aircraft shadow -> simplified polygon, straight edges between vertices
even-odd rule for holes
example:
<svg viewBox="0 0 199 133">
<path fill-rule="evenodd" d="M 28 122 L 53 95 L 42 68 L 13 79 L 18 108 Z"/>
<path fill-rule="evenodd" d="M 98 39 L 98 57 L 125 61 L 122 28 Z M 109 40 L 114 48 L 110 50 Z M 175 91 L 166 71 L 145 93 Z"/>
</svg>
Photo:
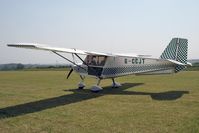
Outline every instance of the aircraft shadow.
<svg viewBox="0 0 199 133">
<path fill-rule="evenodd" d="M 72 89 L 70 90 L 63 90 L 66 91 L 71 91 L 74 93 L 72 94 L 62 95 L 62 96 L 50 98 L 42 100 L 16 105 L 3 108 L 0 109 L 0 119 L 6 119 L 4 118 L 14 117 L 31 113 L 38 112 L 43 110 L 66 105 L 73 103 L 80 102 L 82 101 L 91 99 L 106 95 L 150 95 L 152 99 L 157 100 L 175 100 L 181 97 L 185 94 L 187 94 L 190 92 L 186 91 L 171 91 L 156 93 L 141 92 L 133 91 L 126 91 L 126 89 L 141 85 L 143 85 L 143 83 L 126 83 L 122 84 L 122 87 L 118 88 L 104 87 L 104 89 L 103 91 L 98 93 L 94 93 L 87 89 L 83 90 Z"/>
<path fill-rule="evenodd" d="M 119 95 L 150 95 L 153 100 L 175 100 L 182 97 L 185 94 L 189 94 L 189 91 L 172 91 L 160 92 L 154 93 L 146 92 L 130 91 L 123 91 L 127 88 L 123 87 L 125 88 L 113 88 L 105 89 L 109 87 L 105 87 L 103 92 L 101 93 L 104 94 Z M 121 86 L 127 86 L 125 87 L 130 88 L 134 86 L 135 84 L 135 86 L 144 84 L 142 83 L 126 83 Z"/>
</svg>

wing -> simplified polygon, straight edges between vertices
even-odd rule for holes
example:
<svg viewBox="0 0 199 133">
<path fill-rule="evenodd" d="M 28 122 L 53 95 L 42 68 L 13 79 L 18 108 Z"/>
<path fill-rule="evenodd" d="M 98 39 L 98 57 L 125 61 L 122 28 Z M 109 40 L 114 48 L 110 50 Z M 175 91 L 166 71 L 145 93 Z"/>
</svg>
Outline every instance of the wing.
<svg viewBox="0 0 199 133">
<path fill-rule="evenodd" d="M 145 57 L 149 55 L 144 55 L 128 54 L 114 54 L 110 53 L 94 52 L 88 51 L 76 49 L 65 48 L 61 48 L 53 47 L 47 45 L 34 43 L 14 43 L 12 44 L 7 44 L 7 46 L 12 47 L 22 48 L 31 49 L 42 50 L 56 52 L 70 53 L 74 53 L 84 55 L 100 55 L 104 56 L 119 57 Z"/>
<path fill-rule="evenodd" d="M 152 55 L 144 55 L 132 54 L 133 53 L 129 54 L 125 54 L 127 53 L 121 54 L 123 53 L 116 53 L 118 54 L 113 54 L 113 56 L 122 57 L 134 57 L 138 58 L 138 57 L 142 58 L 146 57 L 150 57 Z"/>
<path fill-rule="evenodd" d="M 31 49 L 42 50 L 51 51 L 58 52 L 69 53 L 73 53 L 85 55 L 88 53 L 86 53 L 82 50 L 75 49 L 63 48 L 52 47 L 45 45 L 41 44 L 29 43 L 18 43 L 14 44 L 7 44 L 7 46 L 12 47 L 22 48 Z"/>
</svg>

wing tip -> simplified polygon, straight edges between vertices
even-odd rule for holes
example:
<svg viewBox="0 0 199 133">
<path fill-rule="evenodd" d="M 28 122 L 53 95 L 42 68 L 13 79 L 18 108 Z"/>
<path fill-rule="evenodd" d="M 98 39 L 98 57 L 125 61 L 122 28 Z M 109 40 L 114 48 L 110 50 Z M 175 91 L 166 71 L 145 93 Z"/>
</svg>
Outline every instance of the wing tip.
<svg viewBox="0 0 199 133">
<path fill-rule="evenodd" d="M 7 44 L 8 47 L 13 47 L 26 48 L 36 48 L 36 45 L 30 44 L 26 44 L 18 43 L 16 44 Z"/>
</svg>

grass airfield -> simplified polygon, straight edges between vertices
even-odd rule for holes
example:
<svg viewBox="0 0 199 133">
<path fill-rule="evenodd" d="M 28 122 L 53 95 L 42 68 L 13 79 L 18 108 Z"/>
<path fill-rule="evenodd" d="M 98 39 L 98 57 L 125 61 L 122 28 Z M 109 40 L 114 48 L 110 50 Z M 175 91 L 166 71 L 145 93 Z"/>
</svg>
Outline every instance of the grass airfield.
<svg viewBox="0 0 199 133">
<path fill-rule="evenodd" d="M 48 133 L 53 132 L 74 133 L 78 132 L 85 133 L 101 132 L 106 133 L 114 132 L 115 133 L 119 132 L 152 133 L 163 133 L 167 132 L 169 133 L 176 132 L 195 133 L 199 132 L 199 71 L 187 71 L 172 75 L 140 76 L 129 76 L 117 78 L 116 81 L 124 85 L 117 89 L 109 87 L 112 83 L 111 79 L 103 80 L 100 85 L 105 89 L 101 92 L 97 93 L 90 92 L 89 88 L 96 83 L 96 80 L 91 78 L 86 78 L 85 82 L 87 86 L 84 90 L 76 90 L 77 83 L 81 80 L 76 73 L 72 73 L 70 78 L 66 81 L 66 76 L 67 72 L 63 71 L 9 71 L 7 72 L 0 72 L 0 133 L 21 132 L 19 133 L 37 132 Z"/>
</svg>

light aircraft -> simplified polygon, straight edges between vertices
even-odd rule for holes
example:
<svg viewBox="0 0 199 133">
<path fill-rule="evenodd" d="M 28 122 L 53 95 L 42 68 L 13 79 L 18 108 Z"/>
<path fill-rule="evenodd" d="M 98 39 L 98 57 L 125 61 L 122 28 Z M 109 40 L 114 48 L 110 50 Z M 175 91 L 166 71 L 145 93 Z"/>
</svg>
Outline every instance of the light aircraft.
<svg viewBox="0 0 199 133">
<path fill-rule="evenodd" d="M 91 87 L 91 91 L 97 92 L 103 89 L 99 85 L 101 80 L 106 78 L 112 79 L 112 87 L 115 88 L 122 86 L 114 80 L 117 77 L 135 74 L 135 75 L 150 74 L 167 74 L 176 73 L 182 70 L 192 63 L 187 62 L 187 58 L 188 40 L 181 38 L 173 38 L 160 57 L 161 58 L 152 58 L 147 55 L 143 55 L 117 54 L 113 54 L 96 52 L 80 50 L 76 49 L 60 48 L 52 47 L 45 45 L 38 44 L 32 43 L 21 43 L 7 44 L 7 46 L 12 47 L 32 49 L 50 51 L 59 56 L 63 58 L 73 64 L 71 69 L 67 76 L 67 80 L 74 69 L 80 76 L 81 80 L 78 85 L 79 90 L 85 88 L 84 80 L 86 76 L 96 77 L 97 81 L 97 84 Z M 72 54 L 73 60 L 71 60 L 60 53 L 68 53 Z M 80 64 L 75 62 L 74 57 L 78 58 L 83 62 Z M 79 55 L 86 55 L 86 59 L 81 59 L 83 58 Z"/>
</svg>

